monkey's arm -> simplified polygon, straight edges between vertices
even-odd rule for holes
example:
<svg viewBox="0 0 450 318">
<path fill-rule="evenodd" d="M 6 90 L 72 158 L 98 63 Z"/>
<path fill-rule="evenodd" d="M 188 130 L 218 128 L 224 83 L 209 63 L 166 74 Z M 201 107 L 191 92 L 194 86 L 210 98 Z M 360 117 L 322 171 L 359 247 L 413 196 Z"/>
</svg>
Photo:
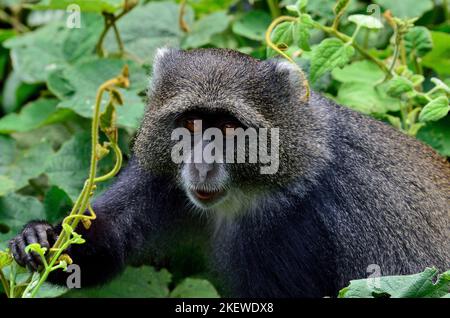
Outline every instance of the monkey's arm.
<svg viewBox="0 0 450 318">
<path fill-rule="evenodd" d="M 105 282 L 120 272 L 130 258 L 143 249 L 144 244 L 153 232 L 158 232 L 165 227 L 165 223 L 170 214 L 169 191 L 165 181 L 150 175 L 139 167 L 135 161 L 131 160 L 127 168 L 123 170 L 113 185 L 104 193 L 93 202 L 93 208 L 97 216 L 90 228 L 86 230 L 81 223 L 75 230 L 87 240 L 85 244 L 71 246 L 68 252 L 75 264 L 80 265 L 82 287 Z M 38 242 L 45 246 L 51 245 L 51 233 L 59 233 L 61 226 L 59 225 L 54 228 L 44 222 L 31 222 L 24 229 L 22 233 L 12 240 L 10 246 L 16 260 L 21 264 L 36 270 L 38 259 L 32 255 L 26 255 L 24 251 L 25 246 L 34 242 Z M 60 284 L 64 284 L 68 274 L 58 271 L 50 276 L 50 281 Z"/>
</svg>

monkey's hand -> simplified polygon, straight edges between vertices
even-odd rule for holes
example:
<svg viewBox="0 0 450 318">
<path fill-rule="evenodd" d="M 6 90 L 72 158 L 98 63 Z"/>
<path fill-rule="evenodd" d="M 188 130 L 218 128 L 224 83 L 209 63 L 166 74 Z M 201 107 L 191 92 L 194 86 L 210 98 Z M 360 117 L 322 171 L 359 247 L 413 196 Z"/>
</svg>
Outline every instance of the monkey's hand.
<svg viewBox="0 0 450 318">
<path fill-rule="evenodd" d="M 53 245 L 57 238 L 57 234 L 53 226 L 44 221 L 32 221 L 25 226 L 21 233 L 14 238 L 9 243 L 9 247 L 16 262 L 20 265 L 28 268 L 33 271 L 37 271 L 40 265 L 42 265 L 42 261 L 40 257 L 37 253 L 31 251 L 28 253 L 24 252 L 27 245 L 34 243 L 38 243 L 43 247 L 48 249 Z"/>
</svg>

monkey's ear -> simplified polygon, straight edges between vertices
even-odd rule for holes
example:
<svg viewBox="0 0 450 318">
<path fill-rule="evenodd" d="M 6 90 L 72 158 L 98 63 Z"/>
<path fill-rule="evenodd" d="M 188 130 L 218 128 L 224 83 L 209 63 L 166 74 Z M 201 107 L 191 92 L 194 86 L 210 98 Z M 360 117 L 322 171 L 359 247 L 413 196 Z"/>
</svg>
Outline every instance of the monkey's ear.
<svg viewBox="0 0 450 318">
<path fill-rule="evenodd" d="M 267 60 L 267 62 L 271 67 L 271 72 L 273 72 L 276 78 L 278 83 L 282 83 L 287 81 L 289 84 L 290 91 L 299 97 L 305 96 L 309 90 L 309 85 L 307 81 L 306 77 L 300 67 L 287 60 L 278 58 Z"/>
<path fill-rule="evenodd" d="M 177 55 L 179 55 L 180 51 L 176 49 L 164 47 L 162 48 L 158 48 L 154 56 L 153 67 L 152 66 L 153 71 L 152 80 L 154 82 L 159 80 L 163 76 L 163 72 L 170 69 L 170 67 L 174 62 Z"/>
</svg>

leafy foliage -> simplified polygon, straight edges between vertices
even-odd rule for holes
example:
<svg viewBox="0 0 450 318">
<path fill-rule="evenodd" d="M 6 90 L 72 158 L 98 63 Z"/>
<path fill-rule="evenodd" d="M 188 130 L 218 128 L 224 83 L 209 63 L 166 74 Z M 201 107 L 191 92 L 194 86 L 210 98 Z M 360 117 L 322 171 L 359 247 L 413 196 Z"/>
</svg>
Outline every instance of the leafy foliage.
<svg viewBox="0 0 450 318">
<path fill-rule="evenodd" d="M 381 297 L 402 298 L 446 298 L 450 297 L 450 271 L 438 275 L 438 270 L 434 268 L 427 268 L 424 272 L 412 275 L 376 277 L 367 279 L 355 280 L 351 281 L 349 286 L 341 290 L 339 294 L 339 298 L 377 298 Z"/>
<path fill-rule="evenodd" d="M 107 80 L 115 76 L 127 65 L 130 73 L 130 86 L 116 89 L 125 105 L 114 108 L 114 116 L 107 99 L 101 101 L 100 110 L 105 112 L 99 125 L 107 129 L 116 115 L 119 132 L 118 142 L 124 153 L 128 154 L 127 146 L 135 133 L 145 109 L 145 94 L 155 48 L 166 46 L 183 48 L 224 47 L 239 50 L 262 59 L 281 55 L 286 56 L 307 71 L 311 85 L 343 105 L 385 121 L 398 129 L 427 143 L 444 156 L 450 156 L 450 122 L 448 98 L 450 94 L 450 34 L 449 9 L 443 1 L 420 0 L 373 0 L 370 6 L 363 0 L 285 0 L 281 1 L 193 0 L 184 1 L 114 0 L 42 0 L 31 5 L 18 1 L 2 1 L 0 7 L 0 73 L 0 250 L 5 250 L 8 241 L 30 220 L 45 219 L 56 222 L 66 216 L 83 187 L 89 169 L 90 141 L 89 131 L 98 87 Z M 200 277 L 205 273 L 179 268 L 168 268 L 172 273 L 184 273 L 183 278 L 173 280 L 169 271 L 145 267 L 127 269 L 123 275 L 103 288 L 68 292 L 67 297 L 218 297 L 215 288 L 205 280 L 187 276 Z M 416 296 L 442 296 L 429 284 L 436 271 L 428 268 L 423 274 L 382 279 L 382 290 L 366 289 L 363 281 L 353 281 L 341 297 L 371 297 L 388 294 L 393 297 Z M 37 296 L 56 297 L 68 291 L 44 283 Z M 99 163 L 99 175 L 110 171 L 114 164 L 112 153 Z M 268 36 L 274 47 L 269 47 L 265 41 L 271 21 L 285 14 L 289 18 L 276 25 Z M 0 269 L 10 270 L 8 254 L 0 251 Z M 411 280 L 422 282 L 428 292 L 419 295 Z M 17 277 L 31 278 L 27 272 L 17 267 Z M 100 138 L 102 142 L 113 135 L 105 129 Z M 109 184 L 99 184 L 96 194 Z M 448 281 L 448 273 L 439 276 Z M 75 5 L 82 9 L 79 17 Z M 80 28 L 72 23 L 78 19 Z"/>
</svg>

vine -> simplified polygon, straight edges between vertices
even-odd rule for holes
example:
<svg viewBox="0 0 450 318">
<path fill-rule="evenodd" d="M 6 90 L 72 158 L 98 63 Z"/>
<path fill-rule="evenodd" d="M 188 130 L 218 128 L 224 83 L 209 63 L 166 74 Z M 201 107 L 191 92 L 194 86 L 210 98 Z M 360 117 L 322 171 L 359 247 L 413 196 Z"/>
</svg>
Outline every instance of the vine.
<svg viewBox="0 0 450 318">
<path fill-rule="evenodd" d="M 331 26 L 325 25 L 312 19 L 306 9 L 309 0 L 298 0 L 295 5 L 286 6 L 288 11 L 296 16 L 285 15 L 275 18 L 266 31 L 265 39 L 268 49 L 272 50 L 297 66 L 302 77 L 303 85 L 306 89 L 304 100 L 308 101 L 310 94 L 310 86 L 304 73 L 291 56 L 301 56 L 304 51 L 310 51 L 309 56 L 311 63 L 309 75 L 312 82 L 316 82 L 321 76 L 337 67 L 343 67 L 352 62 L 355 51 L 359 53 L 360 57 L 373 63 L 385 74 L 378 82 L 374 82 L 373 87 L 380 96 L 386 96 L 397 101 L 399 108 L 397 114 L 383 114 L 383 119 L 388 120 L 394 127 L 414 137 L 426 122 L 436 121 L 446 116 L 450 109 L 448 98 L 450 94 L 450 89 L 447 84 L 436 78 L 429 79 L 435 86 L 425 93 L 423 89 L 424 75 L 419 59 L 419 53 L 414 50 L 407 54 L 406 40 L 409 35 L 409 46 L 413 45 L 411 41 L 420 41 L 423 47 L 429 47 L 430 43 L 422 43 L 429 38 L 425 29 L 413 26 L 417 19 L 401 19 L 393 16 L 389 10 L 382 15 L 395 32 L 392 40 L 393 48 L 393 55 L 391 59 L 381 60 L 367 48 L 368 37 L 371 30 L 378 30 L 384 28 L 379 16 L 373 15 L 354 14 L 347 17 L 348 21 L 355 23 L 356 27 L 351 35 L 344 34 L 338 29 L 351 0 L 338 0 L 334 8 L 334 18 Z M 316 29 L 322 31 L 327 37 L 312 50 L 309 46 L 310 29 Z M 364 43 L 361 47 L 357 42 L 357 37 L 362 28 L 366 29 Z M 291 44 L 300 49 L 288 54 Z M 416 72 L 412 72 L 409 68 L 409 63 Z"/>
<path fill-rule="evenodd" d="M 117 44 L 119 48 L 119 53 L 121 57 L 125 53 L 123 41 L 122 40 L 116 24 L 118 20 L 119 20 L 125 15 L 129 12 L 138 4 L 138 0 L 125 0 L 124 6 L 122 10 L 119 14 L 115 15 L 111 13 L 103 12 L 104 22 L 104 28 L 101 33 L 98 41 L 96 45 L 96 52 L 98 56 L 103 57 L 104 55 L 103 43 L 106 36 L 112 26 L 113 29 Z"/>
<path fill-rule="evenodd" d="M 91 152 L 89 176 L 70 213 L 62 222 L 62 230 L 53 246 L 48 250 L 37 243 L 28 245 L 25 250 L 26 253 L 34 252 L 38 254 L 43 264 L 43 270 L 32 274 L 28 281 L 16 285 L 16 276 L 18 265 L 13 261 L 12 256 L 8 253 L 0 251 L 0 262 L 3 267 L 10 265 L 9 283 L 0 267 L 0 280 L 8 298 L 32 298 L 36 296 L 41 286 L 47 279 L 50 273 L 59 269 L 65 270 L 72 261 L 68 255 L 63 253 L 73 244 L 82 244 L 86 241 L 75 231 L 80 221 L 87 230 L 96 216 L 90 202 L 96 188 L 96 184 L 107 180 L 115 176 L 121 168 L 122 162 L 122 154 L 118 144 L 118 130 L 116 124 L 116 105 L 123 105 L 123 97 L 116 87 L 126 88 L 130 86 L 128 69 L 126 65 L 118 76 L 106 81 L 98 88 L 91 128 Z M 97 176 L 97 170 L 98 162 L 108 154 L 111 148 L 115 155 L 115 164 L 111 171 L 101 176 Z M 102 96 L 106 91 L 110 95 L 105 110 L 101 111 Z M 99 138 L 99 130 L 103 131 L 109 141 L 100 145 Z"/>
</svg>

